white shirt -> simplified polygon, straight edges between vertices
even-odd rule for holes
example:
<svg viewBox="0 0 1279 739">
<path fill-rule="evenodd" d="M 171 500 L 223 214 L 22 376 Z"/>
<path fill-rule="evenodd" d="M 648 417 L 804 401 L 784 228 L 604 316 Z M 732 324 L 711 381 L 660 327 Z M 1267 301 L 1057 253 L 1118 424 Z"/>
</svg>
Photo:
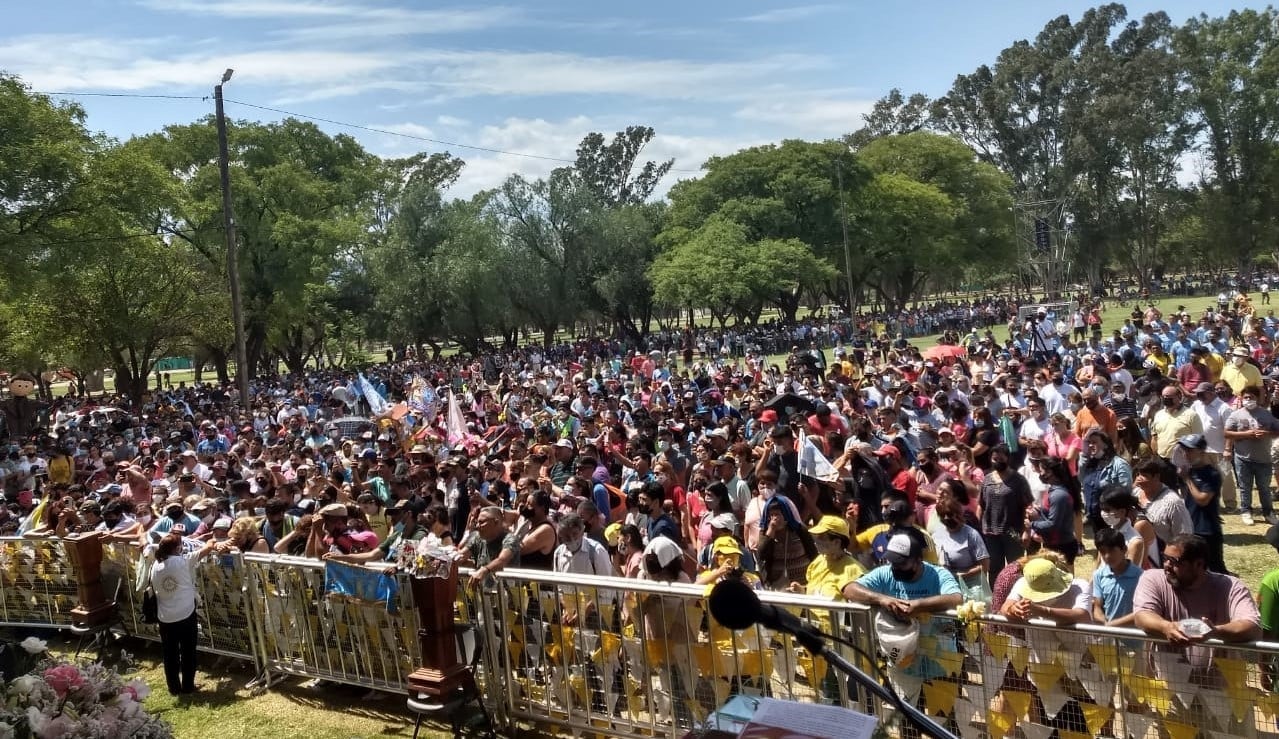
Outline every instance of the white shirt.
<svg viewBox="0 0 1279 739">
<path fill-rule="evenodd" d="M 1207 443 L 1206 451 L 1219 454 L 1225 451 L 1225 439 L 1224 434 L 1226 421 L 1233 410 L 1226 403 L 1219 398 L 1214 398 L 1212 403 L 1205 405 L 1202 400 L 1195 400 L 1191 407 L 1200 419 L 1204 437 Z"/>
<path fill-rule="evenodd" d="M 1069 409 L 1069 402 L 1058 390 L 1056 386 L 1051 383 L 1047 383 L 1042 387 L 1037 390 L 1039 398 L 1044 402 L 1046 413 L 1050 416 L 1055 413 L 1064 412 Z"/>
<path fill-rule="evenodd" d="M 1051 428 L 1051 422 L 1046 413 L 1044 419 L 1041 421 L 1031 417 L 1026 418 L 1020 425 L 1019 432 L 1019 437 L 1029 440 L 1034 440 L 1043 439 Z"/>
<path fill-rule="evenodd" d="M 555 572 L 587 575 L 610 576 L 614 575 L 614 569 L 606 549 L 597 542 L 585 536 L 582 541 L 582 545 L 577 552 L 570 551 L 565 543 L 558 544 L 553 553 L 553 568 Z"/>
<path fill-rule="evenodd" d="M 152 567 L 150 581 L 156 596 L 158 618 L 161 623 L 176 623 L 184 620 L 194 613 L 196 606 L 196 593 L 191 572 L 192 562 L 197 555 L 199 550 L 182 555 L 173 555 L 162 561 L 156 561 Z"/>
</svg>

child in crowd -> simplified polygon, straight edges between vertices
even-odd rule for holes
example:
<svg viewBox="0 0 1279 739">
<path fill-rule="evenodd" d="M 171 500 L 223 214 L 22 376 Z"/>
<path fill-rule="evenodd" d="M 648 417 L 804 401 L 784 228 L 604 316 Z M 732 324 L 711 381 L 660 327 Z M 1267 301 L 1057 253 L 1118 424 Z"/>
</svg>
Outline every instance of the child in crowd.
<svg viewBox="0 0 1279 739">
<path fill-rule="evenodd" d="M 1096 623 L 1112 626 L 1132 627 L 1134 622 L 1133 607 L 1133 598 L 1142 570 L 1128 559 L 1128 545 L 1122 532 L 1115 528 L 1103 528 L 1097 533 L 1094 542 L 1102 562 L 1093 574 L 1093 618 Z"/>
</svg>

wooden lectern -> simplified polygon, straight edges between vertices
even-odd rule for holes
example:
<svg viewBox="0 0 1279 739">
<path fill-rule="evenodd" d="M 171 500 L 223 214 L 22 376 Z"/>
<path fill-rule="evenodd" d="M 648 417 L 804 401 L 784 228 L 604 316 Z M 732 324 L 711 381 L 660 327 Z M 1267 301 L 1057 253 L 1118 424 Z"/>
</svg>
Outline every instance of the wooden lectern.
<svg viewBox="0 0 1279 739">
<path fill-rule="evenodd" d="M 114 612 L 115 604 L 113 600 L 109 601 L 104 594 L 101 579 L 103 552 L 101 539 L 97 533 L 68 534 L 63 540 L 64 549 L 76 575 L 78 602 L 71 612 L 74 626 L 81 628 L 92 628 L 109 620 Z"/>
<path fill-rule="evenodd" d="M 460 687 L 475 691 L 474 679 L 468 666 L 459 661 L 457 637 L 454 620 L 454 609 L 458 588 L 458 574 L 456 563 L 449 563 L 448 577 L 410 578 L 412 592 L 420 623 L 418 634 L 423 664 L 407 677 L 411 691 L 443 700 L 452 699 Z"/>
</svg>

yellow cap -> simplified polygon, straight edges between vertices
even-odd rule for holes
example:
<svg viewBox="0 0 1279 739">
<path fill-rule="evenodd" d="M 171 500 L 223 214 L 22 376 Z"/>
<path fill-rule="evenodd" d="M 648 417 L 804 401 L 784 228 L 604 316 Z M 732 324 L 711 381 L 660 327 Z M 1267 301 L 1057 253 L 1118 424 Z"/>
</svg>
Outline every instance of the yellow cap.
<svg viewBox="0 0 1279 739">
<path fill-rule="evenodd" d="M 839 535 L 847 539 L 851 538 L 847 522 L 843 518 L 832 515 L 824 515 L 819 520 L 817 524 L 809 530 L 812 535 L 829 534 L 827 533 Z"/>
</svg>

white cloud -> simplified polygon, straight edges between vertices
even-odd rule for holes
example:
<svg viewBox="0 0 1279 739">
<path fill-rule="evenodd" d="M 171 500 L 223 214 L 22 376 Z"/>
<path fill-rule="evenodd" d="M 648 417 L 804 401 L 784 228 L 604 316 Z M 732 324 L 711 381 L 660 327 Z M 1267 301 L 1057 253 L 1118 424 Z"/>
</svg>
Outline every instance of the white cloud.
<svg viewBox="0 0 1279 739">
<path fill-rule="evenodd" d="M 762 78 L 826 67 L 826 60 L 817 56 L 795 54 L 765 55 L 748 60 L 703 62 L 675 59 L 643 59 L 628 57 L 591 57 L 567 52 L 453 51 L 426 51 L 416 56 L 417 63 L 427 66 L 423 80 L 458 97 L 488 95 L 612 94 L 662 99 L 719 98 L 734 91 L 743 91 L 757 85 Z"/>
<path fill-rule="evenodd" d="M 137 5 L 158 11 L 237 18 L 304 17 L 326 17 L 350 15 L 356 11 L 356 6 L 326 2 L 310 2 L 303 0 L 140 0 Z"/>
<path fill-rule="evenodd" d="M 738 19 L 743 22 L 762 23 L 787 22 L 805 19 L 834 10 L 837 6 L 830 4 L 814 4 L 779 8 L 743 17 Z"/>
<path fill-rule="evenodd" d="M 439 115 L 436 119 L 436 121 L 439 125 L 447 127 L 463 127 L 468 126 L 470 122 L 465 119 L 449 115 Z"/>
<path fill-rule="evenodd" d="M 533 179 L 547 176 L 553 170 L 570 164 L 582 138 L 591 131 L 612 132 L 626 125 L 615 118 L 577 116 L 559 120 L 511 117 L 498 124 L 482 126 L 461 143 L 513 153 L 495 153 L 451 147 L 449 152 L 467 161 L 459 180 L 450 191 L 450 196 L 466 198 L 480 191 L 497 187 L 513 173 Z M 675 158 L 675 169 L 660 183 L 655 195 L 662 196 L 677 179 L 696 177 L 701 166 L 710 156 L 730 154 L 744 147 L 768 143 L 773 140 L 763 135 L 726 136 L 694 136 L 664 132 L 660 121 L 655 123 L 658 133 L 644 150 L 643 160 L 663 161 L 669 158 Z M 402 155 L 406 148 L 395 142 L 378 142 L 373 145 L 380 153 Z M 419 144 L 415 150 L 438 151 L 448 147 Z M 515 152 L 541 157 L 519 156 Z"/>
<path fill-rule="evenodd" d="M 407 136 L 412 136 L 430 138 L 434 137 L 433 131 L 425 126 L 410 122 L 389 124 L 381 125 L 375 124 L 370 127 Z"/>
<path fill-rule="evenodd" d="M 828 97 L 807 97 L 802 92 L 778 98 L 766 98 L 748 104 L 738 109 L 733 115 L 739 119 L 774 124 L 792 132 L 789 136 L 815 138 L 843 135 L 861 127 L 863 120 L 862 116 L 873 108 L 874 100 Z"/>
<path fill-rule="evenodd" d="M 717 61 L 584 55 L 570 52 L 407 50 L 390 47 L 358 51 L 324 43 L 313 48 L 269 48 L 235 51 L 213 43 L 195 44 L 169 39 L 111 39 L 71 34 L 22 36 L 0 41 L 0 67 L 19 74 L 37 89 L 96 90 L 138 90 L 162 88 L 205 89 L 226 66 L 237 70 L 235 88 L 272 87 L 274 104 L 309 102 L 389 91 L 413 95 L 417 104 L 480 96 L 519 97 L 563 95 L 611 95 L 628 98 L 717 101 L 750 98 L 770 82 L 777 84 L 790 75 L 829 67 L 823 57 L 797 54 L 762 55 L 751 59 Z"/>
<path fill-rule="evenodd" d="M 174 45 L 170 39 L 138 41 L 112 40 L 76 35 L 23 36 L 0 43 L 0 67 L 15 72 L 36 89 L 77 90 L 137 90 L 175 87 L 184 89 L 212 87 L 224 67 L 235 68 L 239 85 L 316 86 L 337 85 L 370 79 L 398 66 L 394 55 L 333 50 L 302 50 L 220 51 L 210 50 L 171 54 Z M 358 84 L 349 91 L 358 92 Z"/>
</svg>

